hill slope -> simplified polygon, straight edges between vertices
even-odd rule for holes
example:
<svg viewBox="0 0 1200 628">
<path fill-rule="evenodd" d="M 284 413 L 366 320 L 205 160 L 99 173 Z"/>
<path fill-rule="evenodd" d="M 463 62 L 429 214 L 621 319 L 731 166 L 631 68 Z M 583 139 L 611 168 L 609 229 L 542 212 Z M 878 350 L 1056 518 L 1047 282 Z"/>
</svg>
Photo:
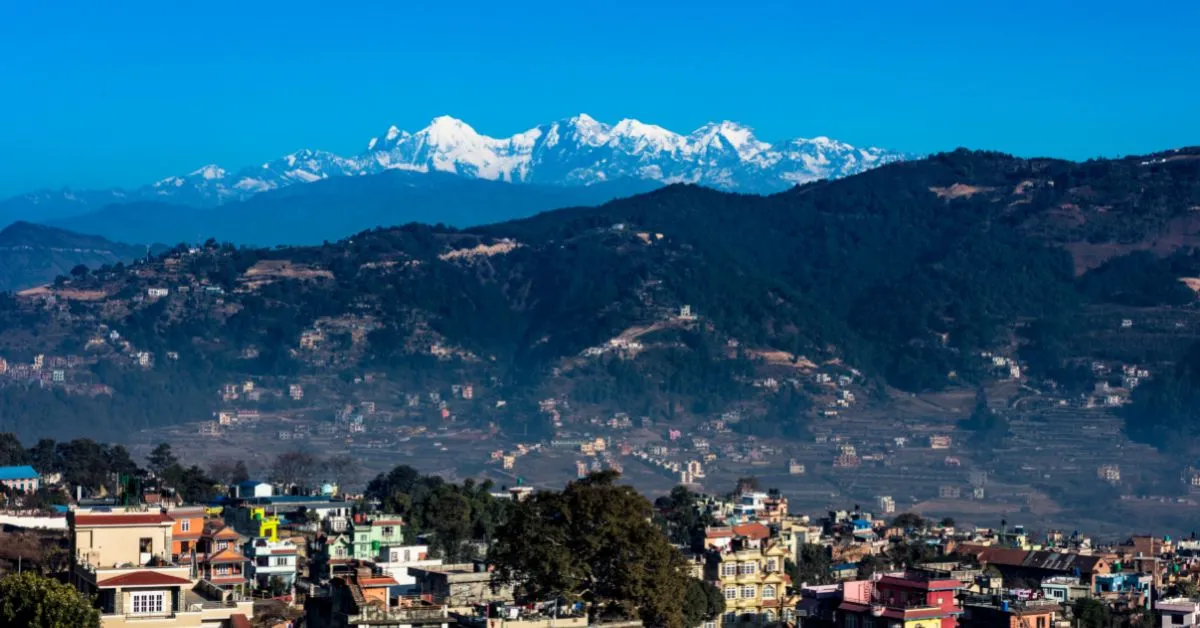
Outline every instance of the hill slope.
<svg viewBox="0 0 1200 628">
<path fill-rule="evenodd" d="M 61 229 L 22 222 L 17 222 L 0 231 L 0 291 L 14 291 L 50 282 L 60 275 L 66 275 L 77 266 L 82 265 L 91 268 L 119 262 L 128 262 L 146 255 L 147 247 L 116 243 L 97 236 L 83 235 Z"/>
<path fill-rule="evenodd" d="M 103 414 L 115 429 L 207 416 L 219 403 L 212 390 L 246 376 L 306 381 L 335 396 L 338 378 L 376 370 L 401 387 L 413 382 L 489 381 L 508 406 L 478 409 L 472 419 L 528 429 L 539 415 L 523 403 L 559 394 L 609 410 L 624 409 L 683 423 L 734 407 L 746 412 L 737 429 L 764 435 L 800 435 L 812 410 L 803 376 L 814 363 L 856 368 L 880 392 L 888 385 L 910 392 L 977 383 L 992 377 L 990 354 L 1021 355 L 1037 380 L 1091 390 L 1091 374 L 1074 378 L 1072 368 L 1097 356 L 1147 362 L 1176 358 L 1170 350 L 1151 355 L 1152 343 L 1116 344 L 1093 334 L 1080 315 L 1134 300 L 1161 316 L 1188 307 L 1195 297 L 1177 290 L 1180 276 L 1200 275 L 1192 217 L 1200 202 L 1200 151 L 1192 149 L 1139 158 L 1078 163 L 962 151 L 891 165 L 846 179 L 810 184 L 769 197 L 732 194 L 680 184 L 596 207 L 555 210 L 531 218 L 464 230 L 416 225 L 375 230 L 323 247 L 182 250 L 124 270 L 106 269 L 69 286 L 108 296 L 75 305 L 67 318 L 33 300 L 3 304 L 0 350 L 70 353 L 100 328 L 118 330 L 123 344 L 97 356 L 91 377 L 115 390 L 111 402 L 56 396 L 40 428 L 77 426 L 84 416 Z M 151 370 L 99 368 L 143 353 L 154 358 Z M 789 383 L 787 396 L 754 384 L 768 378 Z M 150 287 L 170 295 L 144 300 Z M 166 394 L 148 382 L 172 382 Z M 696 316 L 679 316 L 686 304 Z"/>
</svg>

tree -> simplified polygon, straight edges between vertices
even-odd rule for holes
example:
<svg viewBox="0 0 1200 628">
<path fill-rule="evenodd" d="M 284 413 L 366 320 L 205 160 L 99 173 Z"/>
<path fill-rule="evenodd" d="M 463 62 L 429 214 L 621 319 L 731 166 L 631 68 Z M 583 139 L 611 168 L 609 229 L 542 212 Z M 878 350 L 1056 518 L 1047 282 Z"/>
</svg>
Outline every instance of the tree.
<svg viewBox="0 0 1200 628">
<path fill-rule="evenodd" d="M 703 622 L 713 620 L 725 611 L 725 600 L 720 590 L 710 583 L 696 578 L 689 578 L 686 585 L 683 609 L 686 626 L 691 627 L 700 626 Z"/>
<path fill-rule="evenodd" d="M 310 453 L 298 450 L 279 454 L 272 466 L 271 471 L 272 480 L 286 487 L 304 485 L 311 483 L 313 477 L 320 468 L 320 462 L 317 457 Z"/>
<path fill-rule="evenodd" d="M 948 516 L 941 519 L 939 525 L 944 528 L 951 528 L 955 527 L 956 523 L 955 519 Z"/>
<path fill-rule="evenodd" d="M 357 459 L 349 455 L 339 454 L 330 457 L 324 464 L 325 475 L 330 479 L 343 491 L 348 487 L 359 482 L 362 474 L 362 469 Z"/>
<path fill-rule="evenodd" d="M 804 543 L 800 548 L 797 563 L 793 564 L 789 570 L 793 583 L 798 586 L 805 583 L 815 585 L 832 583 L 832 575 L 831 571 L 832 561 L 828 550 L 822 545 L 811 543 Z"/>
<path fill-rule="evenodd" d="M 1081 598 L 1075 602 L 1072 608 L 1078 628 L 1105 628 L 1109 626 L 1110 614 L 1108 606 L 1100 600 L 1089 598 Z"/>
<path fill-rule="evenodd" d="M 891 521 L 891 526 L 908 530 L 922 530 L 927 526 L 927 522 L 918 514 L 905 512 L 898 515 Z"/>
<path fill-rule="evenodd" d="M 157 476 L 161 478 L 165 470 L 173 465 L 178 464 L 178 459 L 173 453 L 170 445 L 166 442 L 158 444 L 147 457 L 148 468 Z"/>
<path fill-rule="evenodd" d="M 680 553 L 672 547 L 664 534 L 651 521 L 652 505 L 630 487 L 615 485 L 618 474 L 608 470 L 568 484 L 562 492 L 540 492 L 515 505 L 491 548 L 489 559 L 496 567 L 496 581 L 514 584 L 522 600 L 564 599 L 586 603 L 592 620 L 603 614 L 639 617 L 644 624 L 672 628 L 684 628 L 686 621 L 683 605 L 687 580 L 686 565 Z"/>
<path fill-rule="evenodd" d="M 71 587 L 48 577 L 42 576 L 30 571 L 17 574 L 12 574 L 0 580 L 0 625 L 15 628 L 100 628 L 100 612 L 93 608 L 90 601 Z"/>
<path fill-rule="evenodd" d="M 30 454 L 22 446 L 20 442 L 13 433 L 4 432 L 0 434 L 0 466 L 11 466 L 29 464 L 31 460 Z"/>
<path fill-rule="evenodd" d="M 78 264 L 70 270 L 70 275 L 75 278 L 84 278 L 89 274 L 89 270 L 87 266 L 82 264 Z"/>
</svg>

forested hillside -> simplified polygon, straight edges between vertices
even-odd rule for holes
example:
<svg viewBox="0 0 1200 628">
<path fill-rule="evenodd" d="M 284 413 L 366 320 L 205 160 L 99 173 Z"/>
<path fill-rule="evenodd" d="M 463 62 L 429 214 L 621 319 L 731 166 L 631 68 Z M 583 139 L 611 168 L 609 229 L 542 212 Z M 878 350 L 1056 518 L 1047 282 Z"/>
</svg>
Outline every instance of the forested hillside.
<svg viewBox="0 0 1200 628">
<path fill-rule="evenodd" d="M 0 354 L 79 353 L 101 325 L 162 363 L 196 375 L 188 387 L 153 385 L 153 374 L 99 362 L 94 368 L 115 392 L 103 405 L 46 391 L 43 425 L 68 425 L 95 411 L 110 416 L 100 424 L 139 426 L 172 419 L 136 406 L 171 409 L 185 397 L 193 415 L 205 410 L 204 390 L 240 376 L 345 375 L 373 368 L 400 380 L 469 373 L 494 379 L 512 402 L 500 423 L 531 420 L 517 410 L 552 387 L 594 402 L 667 417 L 715 412 L 743 398 L 765 352 L 821 363 L 835 361 L 858 369 L 877 386 L 917 391 L 973 384 L 987 377 L 977 358 L 981 351 L 1016 345 L 1041 378 L 1063 378 L 1084 355 L 1077 326 L 1061 324 L 1089 308 L 1111 304 L 1141 307 L 1189 307 L 1193 294 L 1179 279 L 1196 274 L 1194 215 L 1200 204 L 1200 151 L 1187 150 L 1146 157 L 1078 163 L 963 151 L 887 166 L 846 179 L 813 183 L 770 197 L 744 196 L 679 184 L 598 207 L 555 210 L 523 220 L 464 230 L 416 225 L 373 230 L 325 246 L 245 250 L 213 243 L 194 251 L 182 247 L 134 267 L 114 266 L 61 282 L 60 290 L 96 296 L 48 306 L 44 301 L 17 299 L 0 306 Z M 755 432 L 800 434 L 807 406 L 802 391 L 773 399 L 756 417 Z M 337 355 L 317 362 L 298 346 L 305 331 L 341 324 L 325 345 Z M 143 298 L 150 288 L 170 288 L 169 297 Z M 696 318 L 678 316 L 686 304 Z"/>
</svg>

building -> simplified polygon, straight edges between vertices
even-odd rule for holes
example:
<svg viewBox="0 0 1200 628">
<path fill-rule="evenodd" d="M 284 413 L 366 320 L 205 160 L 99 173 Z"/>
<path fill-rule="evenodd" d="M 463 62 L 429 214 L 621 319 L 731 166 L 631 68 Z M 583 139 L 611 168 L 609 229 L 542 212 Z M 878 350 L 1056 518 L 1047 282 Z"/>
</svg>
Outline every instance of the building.
<svg viewBox="0 0 1200 628">
<path fill-rule="evenodd" d="M 492 582 L 492 571 L 481 562 L 425 567 L 409 567 L 409 573 L 414 578 L 422 596 L 429 596 L 435 599 L 444 600 L 449 609 L 465 608 L 473 605 L 496 601 L 513 602 L 513 587 Z"/>
<path fill-rule="evenodd" d="M 780 543 L 766 545 L 744 542 L 740 537 L 726 547 L 710 551 L 705 569 L 705 579 L 716 586 L 725 599 L 726 610 L 718 624 L 723 628 L 744 625 L 770 624 L 779 621 L 793 621 L 799 597 L 788 595 L 790 579 L 784 571 L 785 563 L 790 557 L 789 548 Z"/>
<path fill-rule="evenodd" d="M 969 545 L 965 544 L 956 549 L 959 553 L 975 555 L 982 567 L 995 566 L 1001 573 L 1006 584 L 1016 586 L 1019 582 L 1035 586 L 1046 578 L 1054 576 L 1070 576 L 1078 578 L 1090 588 L 1094 581 L 1095 576 L 1111 573 L 1111 560 L 1105 556 L 1053 551 L 1033 551 L 1004 547 Z"/>
<path fill-rule="evenodd" d="M 246 625 L 253 613 L 252 602 L 195 577 L 189 566 L 178 563 L 172 557 L 174 518 L 161 511 L 129 510 L 94 512 L 87 509 L 68 513 L 70 551 L 76 565 L 70 575 L 70 583 L 86 595 L 93 596 L 101 614 L 101 625 L 105 628 L 132 626 L 159 627 L 231 628 Z"/>
<path fill-rule="evenodd" d="M 1170 598 L 1157 601 L 1154 608 L 1161 616 L 1161 628 L 1190 628 L 1200 625 L 1200 601 L 1186 598 Z"/>
<path fill-rule="evenodd" d="M 368 567 L 360 567 L 355 572 L 331 579 L 329 587 L 330 603 L 328 607 L 328 616 L 318 613 L 309 613 L 307 625 L 319 628 L 326 626 L 374 626 L 447 627 L 452 623 L 445 602 L 428 598 L 394 597 L 390 594 L 397 582 L 390 576 L 375 573 Z"/>
<path fill-rule="evenodd" d="M 1071 604 L 1080 599 L 1090 597 L 1090 590 L 1089 586 L 1080 582 L 1079 578 L 1072 576 L 1052 576 L 1042 580 L 1041 589 L 1046 599 L 1051 599 L 1063 604 Z"/>
<path fill-rule="evenodd" d="M 955 593 L 963 584 L 956 579 L 942 579 L 917 573 L 906 573 L 899 575 L 884 575 L 872 580 L 849 581 L 843 584 L 843 600 L 838 609 L 838 627 L 843 628 L 882 628 L 900 625 L 904 628 L 955 628 L 962 610 Z"/>
<path fill-rule="evenodd" d="M 200 541 L 205 531 L 205 509 L 201 507 L 173 508 L 169 513 L 173 520 L 171 554 L 173 559 L 182 563 L 190 560 L 191 555 L 199 551 Z"/>
<path fill-rule="evenodd" d="M 292 542 L 281 540 L 275 540 L 265 537 L 257 537 L 245 545 L 245 556 L 249 565 L 249 578 L 257 588 L 280 593 L 290 589 L 294 585 L 298 566 L 298 549 Z"/>
<path fill-rule="evenodd" d="M 10 466 L 0 467 L 0 484 L 10 490 L 15 490 L 30 493 L 36 492 L 41 487 L 41 477 L 33 467 L 26 465 L 21 466 Z"/>
<path fill-rule="evenodd" d="M 394 546 L 387 549 L 387 554 L 375 564 L 381 571 L 395 579 L 398 592 L 403 595 L 414 595 L 420 592 L 416 579 L 410 572 L 410 568 L 431 568 L 438 567 L 443 564 L 441 559 L 428 558 L 428 547 L 424 545 L 412 545 L 410 546 Z"/>
<path fill-rule="evenodd" d="M 304 393 L 302 385 L 298 384 L 290 384 L 288 388 L 288 392 L 289 396 L 292 400 L 298 401 L 303 399 Z"/>
<path fill-rule="evenodd" d="M 959 620 L 959 625 L 963 628 L 1052 628 L 1061 614 L 1061 607 L 1058 601 L 1051 599 L 1013 599 L 1000 596 L 969 596 L 962 599 L 963 613 Z"/>
<path fill-rule="evenodd" d="M 165 297 L 169 295 L 169 289 L 160 287 L 153 287 L 148 289 L 147 290 L 147 297 L 151 299 L 155 299 Z"/>
<path fill-rule="evenodd" d="M 271 497 L 273 494 L 273 487 L 270 483 L 254 480 L 246 480 L 236 485 L 235 490 L 235 496 L 240 499 L 247 499 L 265 497 Z"/>
<path fill-rule="evenodd" d="M 881 514 L 894 514 L 896 508 L 894 499 L 890 496 L 880 496 L 878 499 L 878 507 Z"/>
</svg>

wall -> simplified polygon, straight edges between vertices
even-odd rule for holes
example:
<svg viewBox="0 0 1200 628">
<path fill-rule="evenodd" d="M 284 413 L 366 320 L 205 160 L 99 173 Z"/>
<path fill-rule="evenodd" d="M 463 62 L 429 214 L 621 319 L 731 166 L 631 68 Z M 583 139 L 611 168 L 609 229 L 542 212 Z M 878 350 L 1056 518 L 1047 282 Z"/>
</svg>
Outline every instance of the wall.
<svg viewBox="0 0 1200 628">
<path fill-rule="evenodd" d="M 10 526 L 19 528 L 38 529 L 68 530 L 68 523 L 65 516 L 26 516 L 0 513 L 0 526 Z"/>
<path fill-rule="evenodd" d="M 146 526 L 144 527 L 100 527 L 79 529 L 76 535 L 76 549 L 79 555 L 86 557 L 94 564 L 102 566 L 109 566 L 127 563 L 141 564 L 140 538 L 151 538 L 150 554 L 160 556 L 169 554 L 171 547 L 170 526 Z"/>
</svg>

